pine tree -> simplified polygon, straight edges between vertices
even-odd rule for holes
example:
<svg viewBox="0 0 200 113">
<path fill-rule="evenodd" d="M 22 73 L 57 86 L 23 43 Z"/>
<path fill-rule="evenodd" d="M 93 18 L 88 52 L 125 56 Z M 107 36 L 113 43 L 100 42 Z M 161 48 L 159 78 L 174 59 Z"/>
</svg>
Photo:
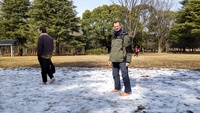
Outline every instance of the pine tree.
<svg viewBox="0 0 200 113">
<path fill-rule="evenodd" d="M 174 37 L 176 37 L 177 44 L 179 48 L 181 48 L 183 52 L 187 51 L 185 50 L 186 48 L 191 49 L 194 51 L 194 49 L 200 47 L 200 0 L 185 0 L 181 2 L 183 6 L 183 9 L 182 9 L 178 12 L 176 21 L 174 24 L 173 32 Z"/>
<path fill-rule="evenodd" d="M 78 28 L 79 18 L 76 17 L 77 12 L 75 10 L 76 7 L 73 5 L 73 1 L 67 0 L 34 0 L 32 6 L 30 13 L 29 13 L 31 18 L 30 23 L 32 26 L 33 24 L 33 28 L 38 28 L 41 26 L 42 26 L 46 27 L 48 31 L 47 32 L 55 39 L 56 43 L 56 54 L 59 55 L 60 55 L 60 47 L 59 49 L 60 42 L 67 40 L 67 38 L 70 38 L 70 34 L 74 32 L 72 31 L 76 31 L 80 30 Z"/>
<path fill-rule="evenodd" d="M 22 55 L 23 53 L 23 47 L 26 42 L 27 38 L 28 30 L 27 22 L 28 18 L 27 14 L 30 4 L 29 0 L 2 0 L 1 11 L 1 19 L 0 23 L 2 28 L 4 29 L 3 33 L 2 33 L 4 38 L 9 39 L 14 39 L 19 41 L 21 46 L 19 55 Z"/>
</svg>

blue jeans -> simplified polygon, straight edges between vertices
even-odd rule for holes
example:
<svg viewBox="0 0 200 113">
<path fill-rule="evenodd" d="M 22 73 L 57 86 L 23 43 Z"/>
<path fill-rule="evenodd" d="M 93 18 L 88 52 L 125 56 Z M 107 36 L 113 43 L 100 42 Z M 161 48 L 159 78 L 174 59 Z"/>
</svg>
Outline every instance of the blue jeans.
<svg viewBox="0 0 200 113">
<path fill-rule="evenodd" d="M 128 71 L 128 67 L 126 67 L 126 63 L 124 62 L 113 62 L 112 65 L 112 71 L 114 82 L 114 86 L 116 90 L 120 90 L 121 88 L 120 78 L 119 71 L 121 69 L 123 81 L 125 88 L 124 92 L 129 93 L 131 93 L 130 79 L 129 78 Z"/>
</svg>

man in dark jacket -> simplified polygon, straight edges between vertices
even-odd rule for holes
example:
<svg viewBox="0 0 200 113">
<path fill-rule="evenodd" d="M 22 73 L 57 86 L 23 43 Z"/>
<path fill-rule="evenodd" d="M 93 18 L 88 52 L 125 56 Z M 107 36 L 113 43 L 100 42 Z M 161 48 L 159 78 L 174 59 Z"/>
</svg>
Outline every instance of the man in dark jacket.
<svg viewBox="0 0 200 113">
<path fill-rule="evenodd" d="M 52 70 L 56 69 L 55 68 L 52 62 L 51 61 L 52 53 L 54 48 L 53 39 L 52 37 L 47 34 L 46 29 L 45 27 L 40 27 L 38 30 L 38 32 L 40 35 L 38 39 L 37 51 L 38 59 L 41 67 L 42 81 L 44 81 L 40 84 L 45 85 L 46 85 L 47 79 L 47 73 L 51 80 L 50 83 L 51 85 L 55 80 L 55 78 L 54 78 Z M 55 69 L 52 69 L 53 68 Z"/>
<path fill-rule="evenodd" d="M 131 90 L 130 81 L 128 73 L 128 66 L 130 65 L 132 57 L 132 45 L 130 37 L 126 34 L 124 34 L 123 29 L 122 31 L 121 25 L 119 21 L 115 22 L 114 23 L 114 36 L 112 39 L 111 50 L 109 59 L 108 64 L 110 67 L 112 64 L 112 71 L 114 82 L 114 90 L 110 91 L 113 92 L 120 92 L 121 90 L 120 78 L 119 71 L 121 68 L 122 76 L 125 88 L 124 92 L 119 95 L 122 96 L 127 96 L 131 94 Z"/>
</svg>

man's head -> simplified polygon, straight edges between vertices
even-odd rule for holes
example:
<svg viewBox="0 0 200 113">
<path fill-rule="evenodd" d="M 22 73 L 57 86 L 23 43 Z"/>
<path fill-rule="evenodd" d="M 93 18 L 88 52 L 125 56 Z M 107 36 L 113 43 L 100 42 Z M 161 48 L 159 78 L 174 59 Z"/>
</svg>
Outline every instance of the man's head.
<svg viewBox="0 0 200 113">
<path fill-rule="evenodd" d="M 38 30 L 39 35 L 40 34 L 43 33 L 47 33 L 46 30 L 46 28 L 44 27 L 40 27 Z"/>
<path fill-rule="evenodd" d="M 121 23 L 119 21 L 115 21 L 117 22 L 114 22 L 114 31 L 119 31 L 121 28 Z"/>
</svg>

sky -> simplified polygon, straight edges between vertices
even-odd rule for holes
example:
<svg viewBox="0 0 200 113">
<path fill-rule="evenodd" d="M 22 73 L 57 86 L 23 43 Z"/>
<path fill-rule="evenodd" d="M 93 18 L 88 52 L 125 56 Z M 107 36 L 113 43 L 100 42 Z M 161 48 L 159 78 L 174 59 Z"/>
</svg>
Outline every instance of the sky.
<svg viewBox="0 0 200 113">
<path fill-rule="evenodd" d="M 78 15 L 78 17 L 82 17 L 82 15 L 85 11 L 86 10 L 90 10 L 91 11 L 95 8 L 100 7 L 98 6 L 109 5 L 113 4 L 109 1 L 111 0 L 72 0 L 74 1 L 74 5 L 77 6 L 76 10 L 78 13 L 77 17 Z"/>
<path fill-rule="evenodd" d="M 123 81 L 121 77 L 122 88 L 121 92 L 111 93 L 114 87 L 114 82 L 112 76 L 112 72 L 111 68 L 92 68 L 70 67 L 56 67 L 56 72 L 54 76 L 56 80 L 53 84 L 49 84 L 49 78 L 46 86 L 38 84 L 42 81 L 40 68 L 22 67 L 18 68 L 5 68 L 7 69 L 0 68 L 0 113 L 200 113 L 200 71 L 196 71 L 185 69 L 154 68 L 150 69 L 136 68 L 129 68 L 129 74 L 132 92 L 131 95 L 124 97 L 118 95 L 124 91 Z"/>
<path fill-rule="evenodd" d="M 109 0 L 72 0 L 74 1 L 74 5 L 77 6 L 76 10 L 78 13 L 77 17 L 78 15 L 78 17 L 82 17 L 82 14 L 86 11 L 84 10 L 88 10 L 92 11 L 95 7 L 96 8 L 100 6 L 106 5 L 110 5 L 113 3 Z M 183 0 L 173 0 L 174 3 L 178 5 L 174 5 L 174 8 L 172 9 L 176 10 L 180 9 L 181 5 L 178 3 Z"/>
</svg>

